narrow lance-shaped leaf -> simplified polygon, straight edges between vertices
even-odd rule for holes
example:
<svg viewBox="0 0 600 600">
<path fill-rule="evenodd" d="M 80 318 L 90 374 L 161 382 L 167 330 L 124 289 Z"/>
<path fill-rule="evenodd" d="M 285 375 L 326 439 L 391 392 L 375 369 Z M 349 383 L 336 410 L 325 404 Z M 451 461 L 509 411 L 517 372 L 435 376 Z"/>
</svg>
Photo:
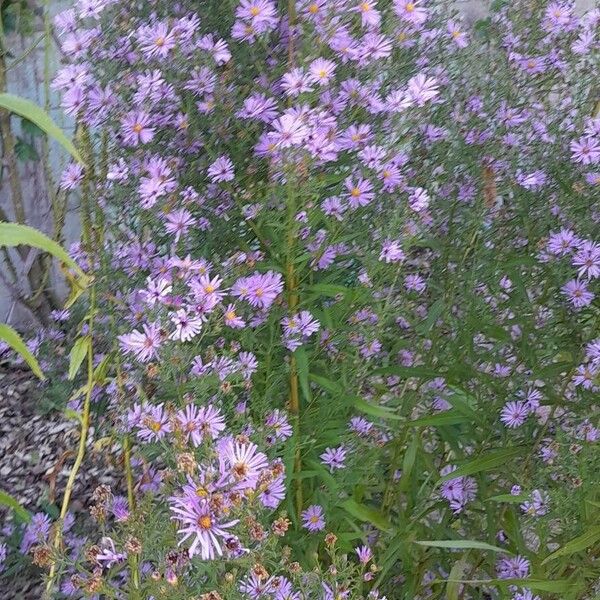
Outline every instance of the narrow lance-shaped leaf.
<svg viewBox="0 0 600 600">
<path fill-rule="evenodd" d="M 14 511 L 21 521 L 28 522 L 32 519 L 28 511 L 13 497 L 4 491 L 0 490 L 0 504 L 8 507 Z"/>
<path fill-rule="evenodd" d="M 562 556 L 571 555 L 583 551 L 597 542 L 600 538 L 600 526 L 596 526 L 591 528 L 583 534 L 569 541 L 563 546 L 551 554 L 542 561 L 542 565 Z"/>
<path fill-rule="evenodd" d="M 0 340 L 4 341 L 16 352 L 21 355 L 36 376 L 41 379 L 45 379 L 44 375 L 36 358 L 29 350 L 20 336 L 13 328 L 5 324 L 0 324 Z"/>
<path fill-rule="evenodd" d="M 83 162 L 81 157 L 74 145 L 66 136 L 62 130 L 42 108 L 30 100 L 14 95 L 3 92 L 0 96 L 0 107 L 5 109 L 29 120 L 64 147 L 78 162 Z"/>
<path fill-rule="evenodd" d="M 359 503 L 352 499 L 349 499 L 340 504 L 348 513 L 362 521 L 368 522 L 374 525 L 381 530 L 388 531 L 392 529 L 391 525 L 384 515 L 379 512 L 378 511 L 367 506 Z"/>
<path fill-rule="evenodd" d="M 62 262 L 77 272 L 79 276 L 85 279 L 86 277 L 82 270 L 77 264 L 59 244 L 41 232 L 31 227 L 25 225 L 14 223 L 0 222 L 0 246 L 12 247 L 20 245 L 25 245 L 32 246 L 49 253 Z"/>
<path fill-rule="evenodd" d="M 477 549 L 503 553 L 509 553 L 508 550 L 482 542 L 474 540 L 434 540 L 430 541 L 422 540 L 415 540 L 415 544 L 430 547 L 449 549 Z"/>
<path fill-rule="evenodd" d="M 89 336 L 85 336 L 77 339 L 70 353 L 70 357 L 68 377 L 69 380 L 73 380 L 79 369 L 90 347 L 91 341 Z"/>
<path fill-rule="evenodd" d="M 441 482 L 450 480 L 455 478 L 474 474 L 480 472 L 489 470 L 505 464 L 508 460 L 517 456 L 522 455 L 523 451 L 523 447 L 515 447 L 489 451 L 478 457 L 463 464 L 455 470 L 442 477 L 439 481 Z"/>
</svg>

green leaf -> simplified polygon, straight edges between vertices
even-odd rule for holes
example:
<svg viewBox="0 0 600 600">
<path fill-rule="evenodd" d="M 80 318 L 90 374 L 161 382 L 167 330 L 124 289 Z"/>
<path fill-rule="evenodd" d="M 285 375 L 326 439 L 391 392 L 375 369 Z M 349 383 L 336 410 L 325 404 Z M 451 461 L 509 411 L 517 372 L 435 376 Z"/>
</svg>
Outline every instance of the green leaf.
<svg viewBox="0 0 600 600">
<path fill-rule="evenodd" d="M 11 327 L 5 324 L 0 324 L 0 339 L 4 341 L 16 352 L 21 355 L 35 375 L 42 380 L 46 379 L 36 358 L 29 350 L 18 333 Z"/>
<path fill-rule="evenodd" d="M 468 560 L 465 559 L 464 556 L 454 564 L 448 576 L 448 582 L 446 587 L 445 600 L 459 600 L 461 585 L 457 582 L 469 572 L 471 566 Z"/>
<path fill-rule="evenodd" d="M 35 137 L 44 135 L 44 132 L 36 125 L 31 121 L 25 118 L 21 118 L 21 127 L 23 132 L 31 135 Z"/>
<path fill-rule="evenodd" d="M 510 459 L 523 454 L 523 447 L 514 447 L 512 448 L 506 448 L 490 451 L 481 455 L 474 459 L 464 463 L 455 470 L 440 478 L 439 482 L 447 481 L 459 477 L 471 475 L 480 472 L 492 469 L 505 464 Z"/>
<path fill-rule="evenodd" d="M 420 442 L 420 434 L 414 434 L 410 444 L 407 449 L 403 458 L 402 473 L 398 486 L 399 491 L 406 492 L 410 487 L 411 474 L 414 466 Z"/>
<path fill-rule="evenodd" d="M 17 138 L 15 146 L 15 151 L 17 156 L 19 160 L 24 161 L 32 161 L 39 160 L 39 156 L 34 146 L 20 138 Z"/>
<path fill-rule="evenodd" d="M 341 294 L 345 294 L 351 291 L 351 289 L 342 285 L 332 284 L 319 283 L 308 286 L 307 291 L 321 295 L 327 296 L 334 297 Z"/>
<path fill-rule="evenodd" d="M 556 594 L 568 591 L 581 586 L 581 584 L 572 582 L 568 580 L 533 579 L 517 579 L 493 580 L 493 584 L 500 585 L 517 586 L 527 588 L 534 590 L 545 591 Z"/>
<path fill-rule="evenodd" d="M 486 502 L 491 501 L 491 502 L 508 503 L 521 503 L 527 500 L 529 496 L 523 495 L 502 494 L 485 499 Z"/>
<path fill-rule="evenodd" d="M 432 328 L 444 310 L 445 306 L 443 299 L 440 299 L 435 302 L 430 307 L 426 318 L 420 323 L 416 326 L 415 331 L 422 335 L 426 335 Z"/>
<path fill-rule="evenodd" d="M 309 382 L 309 367 L 307 354 L 304 348 L 299 348 L 293 353 L 296 360 L 296 365 L 300 386 L 303 394 L 307 402 L 311 402 L 311 394 Z"/>
<path fill-rule="evenodd" d="M 76 263 L 59 244 L 41 232 L 31 227 L 25 225 L 14 223 L 0 222 L 0 246 L 14 247 L 20 245 L 27 245 L 35 247 L 51 254 L 56 258 L 77 272 L 82 279 L 87 280 L 87 278 L 81 269 Z"/>
<path fill-rule="evenodd" d="M 373 375 L 395 375 L 404 378 L 412 377 L 426 379 L 432 379 L 440 376 L 439 372 L 423 366 L 405 367 L 397 365 L 398 366 L 391 366 L 379 368 L 373 371 Z"/>
<path fill-rule="evenodd" d="M 583 534 L 569 541 L 563 546 L 545 558 L 541 564 L 543 565 L 559 557 L 574 554 L 583 551 L 600 540 L 600 526 L 591 527 L 591 528 Z"/>
<path fill-rule="evenodd" d="M 439 426 L 446 426 L 464 423 L 468 421 L 467 417 L 455 410 L 449 410 L 433 415 L 424 417 L 407 422 L 407 426 L 412 427 Z"/>
<path fill-rule="evenodd" d="M 486 550 L 503 553 L 509 553 L 508 550 L 483 542 L 472 540 L 445 540 L 431 541 L 415 540 L 414 543 L 424 546 L 430 547 L 450 549 L 477 549 Z"/>
<path fill-rule="evenodd" d="M 369 415 L 385 419 L 398 420 L 402 420 L 403 417 L 393 412 L 389 409 L 384 407 L 368 403 L 361 398 L 356 397 L 353 402 L 355 408 Z"/>
<path fill-rule="evenodd" d="M 44 110 L 36 104 L 29 100 L 12 94 L 2 93 L 0 96 L 0 107 L 5 109 L 29 120 L 48 135 L 53 138 L 60 144 L 79 162 L 83 162 L 81 157 L 72 143 Z"/>
<path fill-rule="evenodd" d="M 68 379 L 73 380 L 77 373 L 90 348 L 91 342 L 90 336 L 86 336 L 77 339 L 70 353 L 69 369 L 68 374 Z"/>
<path fill-rule="evenodd" d="M 311 373 L 309 375 L 309 379 L 317 383 L 320 387 L 334 395 L 343 394 L 344 390 L 343 386 L 337 382 L 321 376 Z"/>
<path fill-rule="evenodd" d="M 359 520 L 369 522 L 381 530 L 388 531 L 392 529 L 392 527 L 390 523 L 384 515 L 378 511 L 367 506 L 359 503 L 352 499 L 348 499 L 340 505 L 351 515 Z"/>
<path fill-rule="evenodd" d="M 479 587 L 483 585 L 490 586 L 494 585 L 503 587 L 512 586 L 516 586 L 535 590 L 551 592 L 557 594 L 566 592 L 575 588 L 580 587 L 580 584 L 565 580 L 533 579 L 528 578 L 526 579 L 498 579 L 476 580 L 452 580 L 458 583 L 468 584 Z M 450 580 L 436 580 L 431 583 L 446 583 Z"/>
<path fill-rule="evenodd" d="M 0 490 L 0 504 L 4 505 L 8 507 L 13 510 L 20 520 L 24 522 L 28 522 L 31 520 L 31 516 L 27 510 L 13 497 L 4 491 Z"/>
</svg>

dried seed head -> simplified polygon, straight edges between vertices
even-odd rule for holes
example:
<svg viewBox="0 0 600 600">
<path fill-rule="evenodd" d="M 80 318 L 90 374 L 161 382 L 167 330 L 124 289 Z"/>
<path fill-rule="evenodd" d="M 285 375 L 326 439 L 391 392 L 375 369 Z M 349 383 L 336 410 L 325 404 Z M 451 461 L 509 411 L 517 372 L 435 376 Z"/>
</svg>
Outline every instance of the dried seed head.
<svg viewBox="0 0 600 600">
<path fill-rule="evenodd" d="M 291 523 L 290 520 L 285 517 L 281 517 L 274 521 L 272 525 L 272 530 L 274 534 L 281 537 L 285 535 L 288 530 Z"/>
<path fill-rule="evenodd" d="M 337 537 L 336 535 L 332 533 L 328 533 L 325 537 L 325 543 L 329 546 L 334 546 L 337 541 Z"/>
<path fill-rule="evenodd" d="M 297 562 L 293 562 L 289 564 L 289 572 L 293 574 L 297 574 L 301 572 L 302 570 L 301 564 Z"/>
<path fill-rule="evenodd" d="M 104 504 L 112 500 L 112 492 L 110 486 L 103 484 L 97 487 L 94 491 L 92 497 L 92 501 L 98 504 Z"/>
<path fill-rule="evenodd" d="M 137 554 L 141 553 L 142 549 L 142 545 L 139 539 L 131 535 L 125 542 L 125 550 L 130 554 Z"/>
<path fill-rule="evenodd" d="M 191 475 L 193 474 L 196 468 L 196 462 L 193 455 L 190 453 L 185 452 L 178 455 L 177 458 L 177 469 L 181 472 Z"/>
<path fill-rule="evenodd" d="M 95 563 L 98 555 L 100 554 L 101 550 L 97 545 L 91 545 L 85 552 L 85 556 L 86 560 L 92 563 Z"/>
<path fill-rule="evenodd" d="M 266 569 L 262 564 L 258 563 L 253 566 L 252 571 L 255 576 L 259 579 L 261 580 L 266 579 L 268 579 L 269 575 L 268 571 Z"/>
<path fill-rule="evenodd" d="M 52 553 L 49 547 L 43 545 L 32 547 L 31 553 L 33 554 L 32 561 L 36 566 L 43 567 L 49 566 L 52 562 Z"/>
</svg>

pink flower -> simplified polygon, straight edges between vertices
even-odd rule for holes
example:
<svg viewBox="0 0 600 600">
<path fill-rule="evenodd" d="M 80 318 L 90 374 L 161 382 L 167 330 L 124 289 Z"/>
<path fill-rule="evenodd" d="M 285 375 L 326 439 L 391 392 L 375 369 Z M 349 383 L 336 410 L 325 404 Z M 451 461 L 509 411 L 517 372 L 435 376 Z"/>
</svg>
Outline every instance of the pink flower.
<svg viewBox="0 0 600 600">
<path fill-rule="evenodd" d="M 333 76 L 336 66 L 334 62 L 323 58 L 319 58 L 311 62 L 309 69 L 309 75 L 312 81 L 317 84 L 323 86 L 328 84 Z"/>
<path fill-rule="evenodd" d="M 171 318 L 171 320 L 175 326 L 175 329 L 169 337 L 173 340 L 177 340 L 183 342 L 191 340 L 194 337 L 202 330 L 203 319 L 201 317 L 189 315 L 186 310 L 180 308 Z"/>
<path fill-rule="evenodd" d="M 412 24 L 418 26 L 422 25 L 428 18 L 428 11 L 420 6 L 420 0 L 394 0 L 394 9 L 399 18 Z"/>
<path fill-rule="evenodd" d="M 425 103 L 439 95 L 439 91 L 437 85 L 437 81 L 432 78 L 428 78 L 425 74 L 421 73 L 411 78 L 408 82 L 408 95 L 416 106 L 424 106 Z"/>
<path fill-rule="evenodd" d="M 208 170 L 208 175 L 212 182 L 217 183 L 219 182 L 230 181 L 234 179 L 234 166 L 231 160 L 226 156 L 221 156 L 212 163 Z"/>
<path fill-rule="evenodd" d="M 147 362 L 158 355 L 158 350 L 161 346 L 162 340 L 160 329 L 156 324 L 143 324 L 143 332 L 136 330 L 129 334 L 122 335 L 118 337 L 122 350 L 127 353 L 132 353 L 136 358 L 142 362 Z"/>
<path fill-rule="evenodd" d="M 139 111 L 130 113 L 125 117 L 121 121 L 123 136 L 123 144 L 129 146 L 136 146 L 141 143 L 142 145 L 149 142 L 154 138 L 155 129 L 151 125 L 151 118 L 147 113 Z"/>
</svg>

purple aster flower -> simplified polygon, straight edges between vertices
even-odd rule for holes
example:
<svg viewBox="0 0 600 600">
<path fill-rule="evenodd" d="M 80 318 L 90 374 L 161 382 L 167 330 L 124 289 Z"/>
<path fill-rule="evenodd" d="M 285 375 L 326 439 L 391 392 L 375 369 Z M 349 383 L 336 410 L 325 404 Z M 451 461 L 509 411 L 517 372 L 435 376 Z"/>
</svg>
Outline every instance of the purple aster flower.
<svg viewBox="0 0 600 600">
<path fill-rule="evenodd" d="M 332 79 L 336 66 L 336 62 L 322 58 L 318 58 L 310 63 L 308 76 L 312 82 L 322 86 L 327 85 Z"/>
<path fill-rule="evenodd" d="M 548 494 L 540 490 L 534 490 L 531 495 L 529 500 L 522 503 L 520 507 L 523 512 L 529 516 L 543 516 L 549 511 L 549 498 Z"/>
<path fill-rule="evenodd" d="M 259 499 L 264 506 L 268 508 L 275 509 L 285 497 L 285 485 L 284 478 L 280 477 L 259 488 L 262 490 L 259 496 Z"/>
<path fill-rule="evenodd" d="M 20 547 L 20 553 L 25 554 L 35 545 L 47 541 L 50 531 L 52 523 L 49 517 L 44 513 L 38 512 L 32 516 L 31 520 L 27 525 L 24 532 Z"/>
<path fill-rule="evenodd" d="M 311 77 L 300 68 L 296 68 L 291 71 L 283 75 L 281 82 L 281 87 L 287 95 L 293 97 L 305 92 L 309 92 L 313 89 L 311 86 Z"/>
<path fill-rule="evenodd" d="M 323 514 L 323 508 L 318 505 L 312 505 L 302 512 L 303 526 L 309 531 L 314 533 L 323 530 L 325 527 L 325 522 Z"/>
<path fill-rule="evenodd" d="M 221 156 L 214 161 L 208 170 L 208 175 L 212 182 L 215 183 L 234 180 L 234 166 L 231 160 L 226 156 Z"/>
<path fill-rule="evenodd" d="M 345 179 L 345 186 L 348 191 L 348 203 L 351 208 L 355 209 L 359 207 L 368 205 L 375 196 L 371 182 L 368 180 L 360 178 L 356 181 L 351 177 Z"/>
<path fill-rule="evenodd" d="M 255 488 L 262 471 L 268 467 L 267 458 L 262 452 L 258 452 L 257 446 L 253 443 L 243 444 L 234 441 L 230 441 L 223 447 L 223 457 L 225 461 L 224 469 L 235 479 L 238 488 Z"/>
<path fill-rule="evenodd" d="M 589 241 L 585 241 L 581 245 L 579 249 L 573 257 L 572 262 L 573 266 L 578 267 L 578 276 L 593 279 L 600 277 L 600 244 Z"/>
<path fill-rule="evenodd" d="M 128 519 L 130 514 L 128 502 L 127 498 L 120 496 L 114 496 L 112 502 L 111 511 L 117 522 L 124 522 Z"/>
<path fill-rule="evenodd" d="M 366 565 L 373 557 L 373 553 L 370 547 L 366 545 L 356 548 L 356 552 L 360 563 Z"/>
<path fill-rule="evenodd" d="M 408 83 L 407 94 L 415 105 L 420 107 L 425 105 L 425 103 L 439 95 L 438 84 L 434 78 L 428 78 L 425 74 L 421 73 L 409 79 Z"/>
<path fill-rule="evenodd" d="M 123 139 L 123 144 L 130 146 L 136 146 L 141 143 L 142 144 L 148 143 L 153 139 L 155 132 L 155 128 L 151 126 L 151 117 L 146 113 L 138 111 L 129 114 L 121 120 Z"/>
<path fill-rule="evenodd" d="M 575 233 L 568 229 L 563 228 L 557 233 L 553 233 L 549 236 L 546 248 L 549 253 L 560 256 L 563 256 L 571 252 L 579 246 L 580 242 Z"/>
<path fill-rule="evenodd" d="M 413 25 L 418 26 L 422 25 L 428 18 L 428 10 L 420 6 L 421 0 L 394 0 L 394 9 L 399 18 Z"/>
<path fill-rule="evenodd" d="M 131 333 L 118 336 L 121 348 L 124 352 L 133 354 L 142 362 L 147 362 L 157 356 L 162 342 L 162 337 L 160 329 L 156 324 L 143 324 L 143 332 L 135 330 Z"/>
<path fill-rule="evenodd" d="M 521 426 L 525 421 L 529 413 L 529 409 L 525 402 L 519 401 L 513 401 L 506 403 L 501 412 L 501 420 L 508 428 L 515 428 Z"/>
<path fill-rule="evenodd" d="M 83 166 L 78 163 L 70 163 L 63 172 L 61 177 L 60 184 L 61 189 L 66 190 L 72 190 L 79 186 L 79 185 L 83 179 L 84 171 Z"/>
<path fill-rule="evenodd" d="M 138 29 L 136 33 L 136 37 L 139 44 L 140 49 L 146 58 L 150 59 L 155 58 L 165 58 L 168 54 L 176 45 L 176 39 L 172 31 L 169 31 L 168 25 L 164 23 L 157 23 L 150 26 L 143 26 Z"/>
<path fill-rule="evenodd" d="M 496 569 L 498 578 L 503 579 L 522 579 L 529 576 L 530 563 L 528 559 L 519 555 L 512 557 L 504 556 L 497 562 Z"/>
<path fill-rule="evenodd" d="M 293 429 L 288 420 L 287 415 L 278 409 L 276 409 L 268 415 L 265 420 L 265 426 L 274 429 L 275 437 L 280 440 L 284 440 L 290 437 L 293 433 Z"/>
<path fill-rule="evenodd" d="M 225 424 L 224 419 L 219 410 L 211 405 L 199 407 L 190 404 L 184 409 L 178 411 L 177 416 L 178 423 L 185 436 L 188 443 L 190 442 L 196 447 L 201 445 L 206 436 L 213 440 L 215 440 L 225 428 Z"/>
<path fill-rule="evenodd" d="M 447 30 L 453 42 L 460 48 L 464 48 L 468 46 L 468 42 L 467 35 L 462 29 L 460 25 L 457 21 L 449 20 L 447 26 Z"/>
<path fill-rule="evenodd" d="M 329 467 L 331 473 L 332 472 L 337 469 L 341 469 L 345 468 L 346 451 L 343 446 L 340 446 L 336 448 L 326 448 L 325 452 L 320 455 L 321 462 Z"/>
<path fill-rule="evenodd" d="M 184 535 L 179 542 L 179 546 L 190 538 L 194 538 L 188 551 L 191 558 L 197 554 L 204 560 L 213 560 L 217 556 L 223 556 L 222 540 L 231 536 L 227 530 L 237 524 L 240 520 L 233 520 L 226 522 L 221 522 L 219 518 L 211 509 L 209 501 L 205 498 L 189 496 L 171 498 L 170 510 L 173 514 L 171 518 L 179 522 L 180 526 L 178 533 Z"/>
<path fill-rule="evenodd" d="M 162 403 L 158 405 L 144 405 L 141 419 L 138 425 L 138 430 L 137 434 L 140 439 L 146 443 L 151 442 L 159 441 L 172 431 L 169 416 L 164 409 L 164 405 Z"/>
<path fill-rule="evenodd" d="M 573 279 L 565 284 L 561 289 L 562 293 L 566 296 L 573 306 L 575 308 L 581 308 L 589 305 L 593 300 L 595 296 L 594 293 L 588 290 L 587 283 L 584 281 Z"/>
<path fill-rule="evenodd" d="M 424 188 L 418 187 L 413 189 L 409 196 L 409 206 L 411 210 L 418 213 L 422 212 L 428 208 L 430 202 L 430 198 L 427 192 Z"/>
<path fill-rule="evenodd" d="M 572 161 L 585 165 L 594 164 L 600 161 L 600 145 L 593 137 L 583 137 L 578 140 L 571 141 L 570 147 L 572 154 Z"/>
<path fill-rule="evenodd" d="M 189 341 L 201 331 L 204 320 L 202 317 L 191 315 L 185 309 L 181 309 L 171 316 L 171 321 L 175 326 L 175 330 L 170 334 L 169 338 L 173 340 L 184 342 Z"/>
</svg>

